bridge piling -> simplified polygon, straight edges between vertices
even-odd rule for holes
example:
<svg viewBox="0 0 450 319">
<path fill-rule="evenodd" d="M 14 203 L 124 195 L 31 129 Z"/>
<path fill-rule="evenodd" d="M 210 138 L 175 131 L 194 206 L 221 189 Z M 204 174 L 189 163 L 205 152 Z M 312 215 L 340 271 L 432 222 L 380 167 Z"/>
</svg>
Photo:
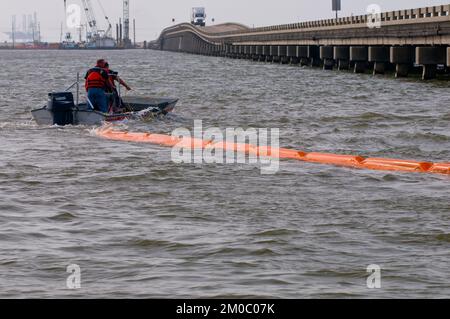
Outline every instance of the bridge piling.
<svg viewBox="0 0 450 319">
<path fill-rule="evenodd" d="M 236 46 L 233 45 L 229 45 L 229 49 L 230 53 L 229 56 L 232 60 L 233 59 L 236 57 L 236 51 L 235 53 Z"/>
<path fill-rule="evenodd" d="M 239 45 L 238 48 L 238 57 L 239 59 L 243 59 L 245 55 L 245 51 L 244 53 L 245 50 L 243 45 Z"/>
<path fill-rule="evenodd" d="M 299 63 L 299 60 L 297 56 L 297 46 L 293 45 L 288 45 L 287 48 L 287 55 L 289 60 L 292 65 L 295 65 Z"/>
<path fill-rule="evenodd" d="M 251 60 L 252 60 L 252 56 L 253 56 L 252 52 L 253 46 L 251 45 L 247 45 L 246 48 L 246 59 Z"/>
<path fill-rule="evenodd" d="M 365 73 L 366 69 L 367 69 L 368 59 L 368 48 L 365 46 L 351 46 L 350 49 L 350 61 L 354 62 L 354 73 Z"/>
<path fill-rule="evenodd" d="M 338 66 L 338 70 L 349 70 L 350 66 L 349 46 L 335 46 L 333 49 L 333 59 L 337 62 Z"/>
<path fill-rule="evenodd" d="M 310 66 L 317 67 L 318 67 L 321 65 L 320 52 L 319 46 L 315 45 L 308 45 L 307 48 L 307 56 L 310 62 Z"/>
<path fill-rule="evenodd" d="M 253 45 L 250 45 L 248 46 L 247 59 L 252 60 L 253 60 L 253 56 L 255 51 L 255 49 Z"/>
<path fill-rule="evenodd" d="M 323 61 L 323 69 L 326 70 L 332 70 L 334 66 L 334 52 L 333 54 L 334 49 L 333 46 L 321 46 L 320 49 L 320 59 L 324 60 Z"/>
<path fill-rule="evenodd" d="M 256 48 L 256 60 L 254 61 L 262 61 L 263 51 L 263 46 L 261 45 L 257 45 Z"/>
<path fill-rule="evenodd" d="M 250 55 L 250 46 L 248 45 L 244 45 L 243 48 L 243 54 L 244 52 L 243 57 L 245 59 L 249 59 Z"/>
<path fill-rule="evenodd" d="M 403 77 L 407 77 L 415 61 L 415 48 L 411 46 L 394 46 L 390 48 L 390 62 L 396 66 L 395 76 L 396 78 Z"/>
<path fill-rule="evenodd" d="M 270 57 L 270 46 L 268 45 L 264 45 L 262 48 L 262 54 L 261 61 L 264 62 L 271 62 Z"/>
<path fill-rule="evenodd" d="M 278 54 L 278 45 L 271 45 L 270 48 L 270 55 L 272 58 L 271 62 L 275 63 L 279 63 L 280 62 L 280 58 Z"/>
<path fill-rule="evenodd" d="M 256 53 L 257 47 L 256 45 L 252 45 L 251 47 L 250 45 L 250 49 L 251 59 L 254 61 L 258 61 L 259 59 L 258 55 L 257 57 L 257 51 Z"/>
<path fill-rule="evenodd" d="M 290 60 L 287 55 L 287 46 L 285 45 L 279 45 L 278 48 L 278 54 L 280 61 L 281 64 L 287 64 L 291 61 Z"/>
<path fill-rule="evenodd" d="M 237 58 L 239 59 L 243 59 L 244 55 L 244 47 L 245 46 L 241 45 L 236 46 L 238 47 L 238 53 Z"/>
<path fill-rule="evenodd" d="M 390 60 L 390 51 L 389 47 L 383 46 L 369 46 L 368 51 L 368 61 L 374 63 L 373 74 L 373 75 L 380 74 L 385 74 L 385 72 L 388 66 L 388 64 Z"/>
<path fill-rule="evenodd" d="M 259 60 L 257 61 L 261 62 L 265 62 L 266 60 L 266 56 L 264 54 L 264 45 L 259 45 L 257 49 L 257 51 L 259 54 Z"/>
<path fill-rule="evenodd" d="M 241 45 L 240 48 L 240 59 L 245 59 L 246 55 L 246 51 L 245 53 L 246 50 L 245 45 Z"/>
<path fill-rule="evenodd" d="M 228 44 L 226 45 L 225 46 L 225 57 L 232 58 L 233 55 L 232 50 L 232 46 Z"/>
<path fill-rule="evenodd" d="M 299 60 L 300 66 L 305 66 L 310 65 L 310 62 L 308 56 L 308 47 L 306 46 L 297 46 L 297 56 Z"/>
<path fill-rule="evenodd" d="M 238 45 L 233 45 L 234 59 L 239 59 L 240 51 L 240 46 Z"/>
<path fill-rule="evenodd" d="M 265 46 L 264 51 L 265 49 L 266 61 L 266 62 L 271 63 L 273 62 L 273 56 L 271 55 L 272 51 L 271 46 L 269 45 L 267 46 Z"/>
<path fill-rule="evenodd" d="M 447 50 L 447 62 L 446 64 L 449 69 L 450 67 L 450 47 L 448 47 Z"/>
<path fill-rule="evenodd" d="M 422 75 L 422 79 L 425 80 L 432 79 L 436 78 L 437 70 L 437 64 L 446 64 L 446 52 L 444 47 L 435 46 L 433 47 L 416 47 L 416 64 L 422 65 L 423 70 Z"/>
</svg>

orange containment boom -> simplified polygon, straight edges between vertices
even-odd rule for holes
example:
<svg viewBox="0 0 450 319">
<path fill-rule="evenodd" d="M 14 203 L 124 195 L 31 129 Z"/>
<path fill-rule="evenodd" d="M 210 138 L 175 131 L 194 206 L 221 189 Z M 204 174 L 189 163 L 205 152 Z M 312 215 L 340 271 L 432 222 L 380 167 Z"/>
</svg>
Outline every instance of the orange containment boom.
<svg viewBox="0 0 450 319">
<path fill-rule="evenodd" d="M 242 153 L 261 156 L 268 156 L 283 159 L 293 159 L 301 161 L 364 169 L 390 171 L 413 172 L 429 173 L 450 175 L 450 163 L 436 163 L 397 159 L 375 158 L 365 158 L 360 156 L 348 155 L 342 155 L 326 153 L 308 153 L 290 149 L 282 148 L 274 149 L 270 147 L 259 147 L 254 145 L 225 142 L 216 142 L 188 137 L 176 137 L 163 134 L 141 133 L 135 133 L 124 131 L 118 131 L 108 128 L 100 128 L 95 130 L 96 135 L 110 140 L 136 142 L 147 143 L 169 147 L 175 146 L 194 149 L 220 148 L 226 151 L 242 152 Z"/>
</svg>

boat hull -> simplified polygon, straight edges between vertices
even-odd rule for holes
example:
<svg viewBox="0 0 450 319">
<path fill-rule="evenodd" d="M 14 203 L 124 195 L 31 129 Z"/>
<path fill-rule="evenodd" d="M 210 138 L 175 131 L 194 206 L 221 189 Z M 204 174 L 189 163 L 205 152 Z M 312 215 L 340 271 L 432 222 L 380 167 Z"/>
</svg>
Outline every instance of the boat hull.
<svg viewBox="0 0 450 319">
<path fill-rule="evenodd" d="M 126 97 L 125 97 L 124 96 L 123 100 L 126 111 L 122 113 L 106 114 L 92 109 L 87 106 L 87 104 L 80 104 L 71 110 L 71 125 L 98 125 L 107 122 L 115 122 L 129 119 L 144 120 L 153 118 L 160 115 L 165 115 L 173 111 L 178 100 L 170 98 Z M 55 125 L 55 116 L 54 112 L 46 107 L 36 109 L 31 112 L 34 119 L 38 125 Z"/>
</svg>

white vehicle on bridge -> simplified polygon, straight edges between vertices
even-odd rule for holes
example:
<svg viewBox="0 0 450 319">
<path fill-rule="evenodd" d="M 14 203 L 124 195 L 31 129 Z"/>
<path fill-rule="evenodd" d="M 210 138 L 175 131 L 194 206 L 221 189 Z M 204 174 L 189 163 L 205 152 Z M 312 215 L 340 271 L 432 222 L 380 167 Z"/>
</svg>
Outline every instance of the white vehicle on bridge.
<svg viewBox="0 0 450 319">
<path fill-rule="evenodd" d="M 194 25 L 203 26 L 203 28 L 206 24 L 206 12 L 204 7 L 194 7 L 196 8 L 192 8 L 192 10 L 191 23 Z"/>
</svg>

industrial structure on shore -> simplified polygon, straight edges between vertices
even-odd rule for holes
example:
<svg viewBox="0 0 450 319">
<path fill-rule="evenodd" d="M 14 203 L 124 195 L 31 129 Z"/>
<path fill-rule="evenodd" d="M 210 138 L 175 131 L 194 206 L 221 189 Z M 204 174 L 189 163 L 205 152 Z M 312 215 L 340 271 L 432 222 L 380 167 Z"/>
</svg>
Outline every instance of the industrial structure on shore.
<svg viewBox="0 0 450 319">
<path fill-rule="evenodd" d="M 62 23 L 60 39 L 59 43 L 43 43 L 40 28 L 40 24 L 37 19 L 37 14 L 27 16 L 24 15 L 21 28 L 17 26 L 17 21 L 16 16 L 12 17 L 11 31 L 6 33 L 10 37 L 10 42 L 1 44 L 0 49 L 131 49 L 136 47 L 136 24 L 133 18 L 133 29 L 134 35 L 132 40 L 130 36 L 130 0 L 123 0 L 123 16 L 116 25 L 116 34 L 113 38 L 113 26 L 100 0 L 97 0 L 98 4 L 102 11 L 106 24 L 106 28 L 101 30 L 99 21 L 94 11 L 93 5 L 91 0 L 81 0 L 81 5 L 85 18 L 85 23 L 70 29 Z M 64 0 L 64 15 L 67 16 L 67 1 Z M 77 30 L 74 33 L 72 29 Z"/>
<path fill-rule="evenodd" d="M 61 40 L 61 49 L 127 49 L 135 47 L 135 20 L 133 20 L 134 32 L 134 42 L 131 41 L 130 36 L 130 0 L 123 0 L 123 25 L 122 22 L 122 18 L 119 18 L 119 23 L 116 24 L 116 38 L 112 36 L 113 27 L 105 10 L 100 0 L 97 1 L 103 13 L 107 28 L 103 30 L 99 28 L 99 23 L 95 14 L 91 0 L 81 0 L 81 1 L 86 18 L 86 24 L 78 26 L 79 34 L 79 42 L 74 41 L 70 32 L 67 32 L 65 38 Z M 82 33 L 83 27 L 86 31 L 85 41 L 82 40 Z M 66 0 L 64 0 L 65 8 L 66 6 Z"/>
<path fill-rule="evenodd" d="M 422 79 L 433 79 L 439 73 L 449 74 L 450 64 L 450 4 L 430 7 L 388 12 L 372 15 L 364 15 L 256 28 L 249 28 L 239 24 L 225 24 L 208 27 L 199 27 L 186 22 L 164 29 L 158 39 L 148 44 L 150 49 L 217 56 L 275 63 L 320 66 L 327 70 L 335 68 L 342 70 L 351 70 L 357 73 L 363 73 L 369 70 L 376 74 L 382 74 L 392 68 L 397 77 L 405 77 L 416 67 L 421 67 Z"/>
<path fill-rule="evenodd" d="M 16 15 L 12 16 L 11 25 L 11 32 L 4 32 L 9 38 L 11 42 L 12 47 L 15 47 L 17 43 L 21 46 L 30 48 L 41 43 L 41 38 L 40 23 L 38 20 L 36 11 L 33 15 L 29 14 L 28 15 L 24 14 L 22 15 L 22 19 L 19 24 L 19 21 Z"/>
</svg>

